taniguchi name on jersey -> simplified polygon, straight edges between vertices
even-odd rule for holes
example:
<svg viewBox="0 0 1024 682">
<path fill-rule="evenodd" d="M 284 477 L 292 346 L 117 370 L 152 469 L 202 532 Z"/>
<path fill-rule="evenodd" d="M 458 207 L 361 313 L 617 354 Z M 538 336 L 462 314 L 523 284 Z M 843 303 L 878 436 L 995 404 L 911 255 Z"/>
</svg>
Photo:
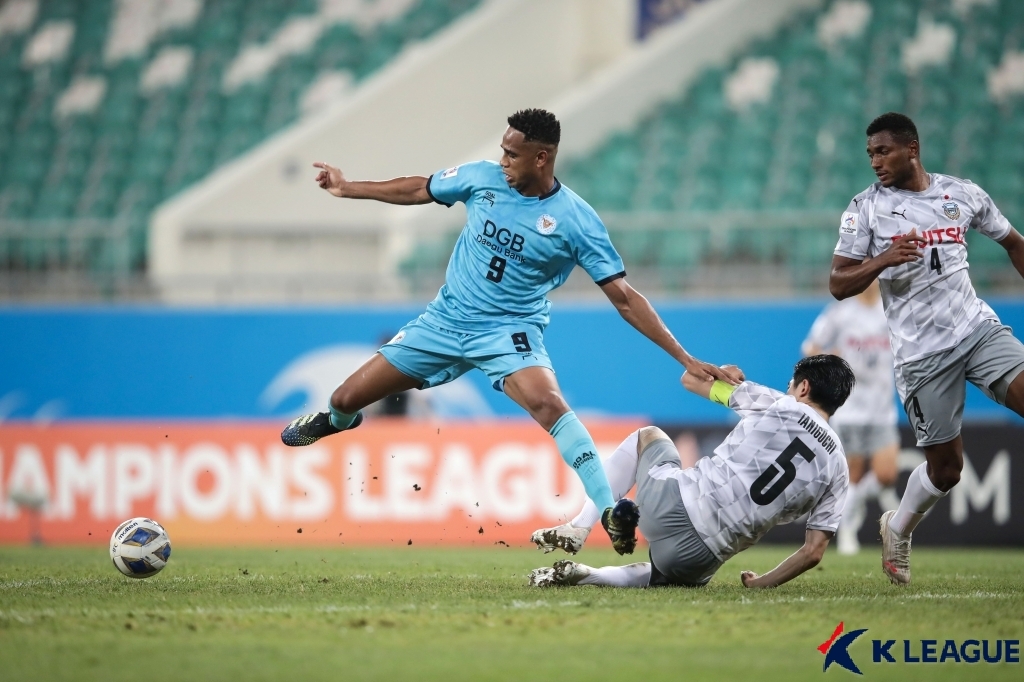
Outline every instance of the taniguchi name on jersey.
<svg viewBox="0 0 1024 682">
<path fill-rule="evenodd" d="M 823 427 L 816 423 L 808 415 L 802 415 L 797 423 L 806 430 L 822 445 L 829 454 L 833 454 L 836 446 L 834 439 L 829 435 Z"/>
</svg>

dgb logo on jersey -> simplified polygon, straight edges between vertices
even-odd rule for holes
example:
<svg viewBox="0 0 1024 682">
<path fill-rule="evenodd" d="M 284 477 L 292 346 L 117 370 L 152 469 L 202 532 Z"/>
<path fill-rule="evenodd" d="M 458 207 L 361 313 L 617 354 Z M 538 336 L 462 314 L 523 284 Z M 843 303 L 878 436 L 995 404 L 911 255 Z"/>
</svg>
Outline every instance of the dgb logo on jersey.
<svg viewBox="0 0 1024 682">
<path fill-rule="evenodd" d="M 944 214 L 951 220 L 957 220 L 960 216 L 960 210 L 958 204 L 954 201 L 947 201 L 942 204 Z"/>
</svg>

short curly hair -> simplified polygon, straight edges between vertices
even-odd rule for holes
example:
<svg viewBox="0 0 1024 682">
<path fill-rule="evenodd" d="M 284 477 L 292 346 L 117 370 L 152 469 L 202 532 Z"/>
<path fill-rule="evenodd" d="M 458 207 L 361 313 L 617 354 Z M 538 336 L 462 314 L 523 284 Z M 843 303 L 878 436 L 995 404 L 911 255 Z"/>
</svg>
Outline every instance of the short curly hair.
<svg viewBox="0 0 1024 682">
<path fill-rule="evenodd" d="M 870 123 L 866 130 L 867 137 L 883 131 L 889 131 L 895 140 L 905 145 L 913 141 L 919 142 L 918 131 L 913 121 L 907 116 L 901 113 L 893 112 L 888 112 L 877 117 Z"/>
<path fill-rule="evenodd" d="M 526 142 L 536 141 L 547 145 L 558 146 L 560 139 L 560 124 L 556 117 L 551 112 L 541 109 L 532 108 L 517 111 L 507 119 L 508 125 L 514 129 L 523 133 Z"/>
</svg>

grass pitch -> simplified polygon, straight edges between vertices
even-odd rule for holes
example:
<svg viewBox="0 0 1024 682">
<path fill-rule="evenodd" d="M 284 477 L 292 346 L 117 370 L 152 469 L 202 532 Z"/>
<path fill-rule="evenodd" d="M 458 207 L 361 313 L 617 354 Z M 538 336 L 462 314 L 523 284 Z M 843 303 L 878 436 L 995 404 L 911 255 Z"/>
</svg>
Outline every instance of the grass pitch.
<svg viewBox="0 0 1024 682">
<path fill-rule="evenodd" d="M 914 550 L 914 584 L 906 590 L 890 586 L 880 572 L 874 548 L 850 559 L 830 552 L 820 568 L 777 590 L 752 592 L 738 585 L 739 569 L 766 571 L 793 548 L 757 547 L 730 561 L 706 589 L 628 590 L 586 587 L 539 590 L 524 585 L 527 570 L 566 556 L 516 548 L 456 550 L 408 548 L 375 550 L 257 549 L 222 550 L 177 548 L 167 569 L 153 579 L 134 581 L 117 574 L 102 548 L 0 548 L 0 679 L 5 680 L 374 680 L 690 680 L 821 680 L 824 657 L 816 649 L 842 620 L 848 630 L 869 628 L 849 649 L 867 679 L 990 680 L 1024 678 L 1021 664 L 872 664 L 870 639 L 939 639 L 998 639 L 1024 639 L 1024 551 Z M 577 559 L 589 564 L 624 563 L 611 552 L 585 550 Z M 833 679 L 857 677 L 833 665 L 825 674 Z"/>
</svg>

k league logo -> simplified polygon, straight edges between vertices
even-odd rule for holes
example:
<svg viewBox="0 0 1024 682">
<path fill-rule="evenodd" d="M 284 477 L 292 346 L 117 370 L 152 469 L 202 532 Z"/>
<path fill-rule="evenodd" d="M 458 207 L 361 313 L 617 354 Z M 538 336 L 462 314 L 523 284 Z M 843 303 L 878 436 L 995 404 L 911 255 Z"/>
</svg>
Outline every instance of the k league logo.
<svg viewBox="0 0 1024 682">
<path fill-rule="evenodd" d="M 1020 664 L 1020 640 L 936 639 L 902 640 L 902 650 L 895 639 L 873 639 L 872 644 L 872 664 L 958 664 L 997 663 Z M 844 633 L 844 622 L 840 622 L 829 639 L 817 647 L 818 651 L 825 656 L 822 672 L 826 672 L 833 664 L 859 676 L 863 674 L 848 649 L 867 629 L 859 629 Z"/>
<path fill-rule="evenodd" d="M 833 663 L 849 671 L 859 675 L 863 674 L 851 657 L 848 648 L 857 638 L 868 630 L 860 629 L 843 634 L 844 623 L 840 622 L 828 640 L 817 647 L 820 652 L 826 656 L 823 666 L 823 672 L 827 670 Z"/>
</svg>

